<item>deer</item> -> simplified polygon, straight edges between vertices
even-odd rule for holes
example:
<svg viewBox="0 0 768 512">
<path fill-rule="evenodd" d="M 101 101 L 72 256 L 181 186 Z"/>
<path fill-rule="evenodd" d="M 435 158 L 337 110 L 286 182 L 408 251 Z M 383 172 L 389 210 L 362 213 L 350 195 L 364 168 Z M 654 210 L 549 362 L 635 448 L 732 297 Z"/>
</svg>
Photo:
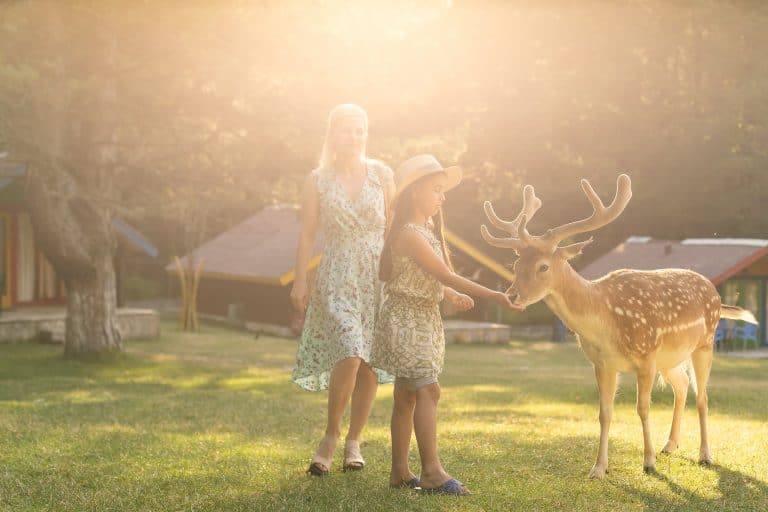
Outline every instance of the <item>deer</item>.
<svg viewBox="0 0 768 512">
<path fill-rule="evenodd" d="M 721 303 L 721 298 L 713 283 L 700 274 L 687 269 L 670 269 L 643 271 L 627 269 L 615 271 L 593 281 L 585 279 L 574 270 L 569 261 L 580 254 L 594 239 L 562 244 L 572 237 L 594 231 L 614 221 L 625 209 L 632 195 L 630 177 L 624 173 L 618 177 L 613 201 L 606 207 L 587 180 L 581 179 L 581 186 L 594 211 L 589 217 L 547 230 L 544 234 L 535 236 L 528 232 L 527 225 L 542 205 L 532 186 L 524 186 L 522 210 L 514 220 L 503 220 L 497 216 L 490 201 L 484 201 L 484 211 L 492 226 L 509 234 L 505 237 L 494 237 L 485 225 L 481 226 L 481 236 L 490 245 L 514 250 L 518 257 L 513 266 L 514 281 L 507 291 L 513 303 L 523 308 L 542 300 L 576 336 L 582 350 L 593 366 L 599 394 L 600 440 L 596 460 L 589 474 L 590 478 L 603 479 L 608 471 L 608 437 L 619 373 L 635 373 L 637 382 L 636 409 L 642 425 L 644 447 L 643 468 L 646 473 L 655 473 L 656 457 L 648 421 L 652 387 L 657 374 L 673 388 L 674 408 L 669 437 L 661 453 L 671 453 L 679 447 L 681 422 L 689 384 L 695 392 L 700 432 L 699 464 L 712 465 L 707 429 L 708 403 L 707 387 L 713 360 L 715 330 L 720 317 L 758 323 L 751 312 Z"/>
</svg>

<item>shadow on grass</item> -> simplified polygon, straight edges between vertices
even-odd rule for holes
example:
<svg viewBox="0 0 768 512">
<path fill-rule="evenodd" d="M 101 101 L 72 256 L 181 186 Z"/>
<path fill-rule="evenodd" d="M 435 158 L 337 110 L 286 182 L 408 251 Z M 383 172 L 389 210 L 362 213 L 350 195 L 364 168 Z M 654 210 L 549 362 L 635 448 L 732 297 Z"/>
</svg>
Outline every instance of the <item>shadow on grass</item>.
<svg viewBox="0 0 768 512">
<path fill-rule="evenodd" d="M 670 493 L 677 499 L 677 505 L 673 505 L 669 499 L 663 499 L 656 495 L 628 485 L 622 484 L 618 486 L 626 493 L 636 497 L 653 510 L 667 510 L 714 511 L 761 511 L 768 510 L 768 484 L 749 475 L 717 464 L 706 466 L 706 470 L 715 472 L 717 476 L 717 489 L 721 496 L 705 497 L 696 492 L 699 489 L 689 489 L 681 485 L 662 472 L 658 472 L 648 476 L 665 484 Z M 688 462 L 691 470 L 695 470 L 698 463 L 692 459 L 679 458 Z"/>
<path fill-rule="evenodd" d="M 598 391 L 591 364 L 575 344 L 543 343 L 544 350 L 535 348 L 537 343 L 518 344 L 511 348 L 502 346 L 451 346 L 447 355 L 446 370 L 441 380 L 445 387 L 471 389 L 476 386 L 484 388 L 477 392 L 477 397 L 494 403 L 526 401 L 549 402 L 561 402 L 598 407 Z M 709 386 L 709 405 L 710 413 L 738 416 L 742 418 L 764 421 L 768 416 L 768 403 L 763 399 L 768 389 L 764 376 L 768 373 L 768 360 L 720 361 L 716 358 Z M 654 386 L 652 412 L 664 411 L 671 419 L 674 397 L 670 385 L 661 390 Z M 621 374 L 616 404 L 634 404 L 636 380 L 633 374 Z M 689 388 L 686 406 L 695 408 L 695 393 Z"/>
<path fill-rule="evenodd" d="M 367 468 L 362 474 L 350 475 L 335 473 L 324 479 L 304 477 L 296 471 L 279 480 L 273 489 L 266 489 L 245 500 L 246 504 L 260 510 L 293 510 L 302 508 L 356 510 L 626 510 L 764 510 L 768 502 L 768 490 L 765 483 L 735 471 L 717 466 L 711 469 L 719 474 L 720 497 L 705 498 L 696 494 L 697 487 L 689 488 L 674 482 L 663 474 L 647 475 L 642 472 L 641 459 L 630 446 L 612 446 L 615 471 L 602 481 L 589 480 L 587 476 L 592 460 L 591 455 L 573 457 L 575 452 L 588 453 L 583 450 L 590 440 L 577 436 L 554 437 L 546 442 L 527 442 L 516 437 L 502 434 L 485 438 L 483 443 L 503 447 L 503 451 L 494 453 L 491 446 L 473 459 L 473 441 L 454 441 L 441 449 L 446 469 L 470 487 L 476 495 L 461 499 L 445 496 L 425 496 L 413 491 L 387 489 L 388 474 L 385 460 L 375 460 L 369 466 L 384 462 L 385 467 Z M 629 470 L 617 462 L 631 456 L 634 461 Z M 682 470 L 698 471 L 696 465 L 692 463 Z M 233 506 L 243 505 L 241 497 Z M 656 485 L 660 481 L 668 485 Z"/>
<path fill-rule="evenodd" d="M 179 359 L 159 360 L 130 354 L 111 366 L 65 362 L 57 348 L 34 346 L 9 349 L 0 363 L 0 398 L 4 403 L 7 451 L 0 460 L 6 469 L 0 483 L 10 487 L 20 473 L 24 483 L 41 481 L 25 494 L 40 499 L 81 485 L 81 507 L 71 504 L 58 510 L 78 510 L 88 508 L 161 509 L 169 501 L 178 509 L 225 510 L 300 510 L 304 509 L 381 510 L 597 510 L 633 509 L 768 510 L 766 483 L 726 467 L 714 466 L 720 498 L 706 496 L 664 474 L 656 479 L 642 474 L 639 426 L 636 442 L 626 444 L 612 437 L 610 454 L 613 471 L 603 483 L 586 479 L 597 447 L 597 390 L 589 364 L 575 348 L 551 349 L 464 347 L 452 349 L 443 381 L 447 418 L 470 427 L 451 432 L 451 420 L 440 424 L 441 453 L 448 470 L 467 483 L 478 494 L 464 501 L 443 497 L 431 497 L 387 489 L 389 457 L 386 429 L 391 398 L 377 401 L 368 431 L 372 439 L 363 447 L 369 466 L 359 475 L 336 474 L 322 481 L 302 475 L 325 411 L 326 393 L 304 393 L 290 383 L 289 373 L 281 366 L 294 346 L 264 345 L 280 354 L 265 366 L 257 353 L 247 352 L 239 365 L 219 365 Z M 524 439 L 501 426 L 489 430 L 489 423 L 518 416 L 527 420 L 568 419 L 568 415 L 519 411 L 517 407 L 533 401 L 546 404 L 588 405 L 595 427 L 589 435 L 566 435 L 535 425 Z M 754 408 L 746 417 L 766 419 L 766 406 L 741 390 L 728 388 L 711 400 L 712 410 L 719 413 Z M 671 391 L 655 392 L 654 414 L 671 417 Z M 619 403 L 634 403 L 634 380 L 625 378 Z M 672 456 L 673 469 L 688 475 L 698 470 L 694 464 Z M 721 369 L 730 378 L 738 378 L 739 364 Z M 173 346 L 155 348 L 173 354 Z M 215 355 L 210 346 L 199 349 Z"/>
</svg>

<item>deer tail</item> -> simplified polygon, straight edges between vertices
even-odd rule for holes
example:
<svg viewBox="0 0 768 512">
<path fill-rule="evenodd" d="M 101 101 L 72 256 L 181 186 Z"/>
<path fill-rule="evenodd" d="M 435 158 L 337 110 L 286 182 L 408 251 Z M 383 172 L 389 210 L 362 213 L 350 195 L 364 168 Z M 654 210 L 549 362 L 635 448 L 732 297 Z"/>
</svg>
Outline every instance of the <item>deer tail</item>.
<svg viewBox="0 0 768 512">
<path fill-rule="evenodd" d="M 753 324 L 759 324 L 755 317 L 753 313 L 749 311 L 735 306 L 725 305 L 721 305 L 720 318 L 744 321 Z"/>
</svg>

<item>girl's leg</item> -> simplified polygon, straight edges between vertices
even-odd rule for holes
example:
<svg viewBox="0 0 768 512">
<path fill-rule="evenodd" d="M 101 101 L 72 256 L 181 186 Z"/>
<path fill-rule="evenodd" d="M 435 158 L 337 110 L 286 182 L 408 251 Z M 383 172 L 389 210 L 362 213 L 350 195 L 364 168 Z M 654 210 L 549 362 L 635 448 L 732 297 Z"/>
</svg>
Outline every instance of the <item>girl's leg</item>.
<svg viewBox="0 0 768 512">
<path fill-rule="evenodd" d="M 416 400 L 414 418 L 414 428 L 418 445 L 421 463 L 421 480 L 422 488 L 437 488 L 450 478 L 441 465 L 437 451 L 436 427 L 437 415 L 437 406 L 440 396 L 440 387 L 438 383 L 434 383 L 419 388 L 416 392 Z"/>
<path fill-rule="evenodd" d="M 391 423 L 392 453 L 392 464 L 390 476 L 390 485 L 398 486 L 413 479 L 414 475 L 409 468 L 408 460 L 411 436 L 413 428 L 414 412 L 416 404 L 416 393 L 401 386 L 396 383 L 394 387 L 394 399 Z"/>
<path fill-rule="evenodd" d="M 336 442 L 341 433 L 341 422 L 344 411 L 350 400 L 355 385 L 356 375 L 361 362 L 361 358 L 346 358 L 336 363 L 331 372 L 328 391 L 328 400 L 327 421 L 325 437 L 318 447 L 316 455 L 326 459 L 331 459 L 336 446 Z M 323 469 L 329 471 L 329 466 Z"/>
</svg>

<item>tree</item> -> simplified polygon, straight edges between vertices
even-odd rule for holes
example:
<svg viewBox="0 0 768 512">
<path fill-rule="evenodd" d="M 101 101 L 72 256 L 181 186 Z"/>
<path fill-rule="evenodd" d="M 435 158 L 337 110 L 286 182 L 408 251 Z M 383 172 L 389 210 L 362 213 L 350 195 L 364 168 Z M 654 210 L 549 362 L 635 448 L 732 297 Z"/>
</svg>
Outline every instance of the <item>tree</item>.
<svg viewBox="0 0 768 512">
<path fill-rule="evenodd" d="M 226 75 L 239 65 L 239 55 L 227 55 L 221 45 L 204 44 L 214 23 L 205 17 L 213 13 L 236 17 L 237 12 L 205 11 L 193 5 L 186 9 L 158 8 L 153 19 L 132 4 L 94 5 L 89 2 L 33 2 L 4 4 L 1 8 L 0 135 L 14 158 L 28 163 L 27 204 L 39 245 L 65 283 L 68 297 L 65 353 L 71 356 L 120 350 L 122 341 L 117 327 L 115 277 L 113 265 L 116 243 L 111 222 L 117 215 L 131 220 L 160 218 L 169 223 L 193 225 L 185 233 L 195 233 L 197 240 L 182 240 L 182 245 L 198 243 L 210 230 L 211 219 L 249 194 L 258 201 L 262 183 L 258 176 L 242 186 L 233 185 L 235 173 L 250 172 L 256 160 L 266 160 L 261 150 L 248 139 L 255 117 L 270 108 L 251 108 L 248 101 L 234 102 L 236 82 Z M 190 30 L 179 33 L 166 24 L 172 15 L 181 18 Z M 210 76 L 206 66 L 214 63 L 223 69 L 218 76 Z M 276 137 L 260 137 L 268 146 Z"/>
</svg>

